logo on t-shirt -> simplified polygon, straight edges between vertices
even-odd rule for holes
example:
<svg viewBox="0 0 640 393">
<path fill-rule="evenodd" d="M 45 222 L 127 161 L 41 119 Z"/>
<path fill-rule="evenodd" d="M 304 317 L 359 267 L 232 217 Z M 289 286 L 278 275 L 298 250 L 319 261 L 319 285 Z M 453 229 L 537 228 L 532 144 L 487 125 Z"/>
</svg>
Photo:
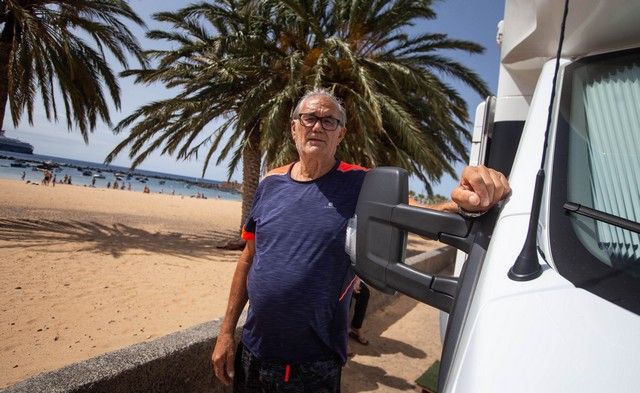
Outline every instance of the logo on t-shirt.
<svg viewBox="0 0 640 393">
<path fill-rule="evenodd" d="M 329 209 L 333 209 L 335 208 L 332 202 L 328 202 L 326 206 L 323 208 Z"/>
</svg>

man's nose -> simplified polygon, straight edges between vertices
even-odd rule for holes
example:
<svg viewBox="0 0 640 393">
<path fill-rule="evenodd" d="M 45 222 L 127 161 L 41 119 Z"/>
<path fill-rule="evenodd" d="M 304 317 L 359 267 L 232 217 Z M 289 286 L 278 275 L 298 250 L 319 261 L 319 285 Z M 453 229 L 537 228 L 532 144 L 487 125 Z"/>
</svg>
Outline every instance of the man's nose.
<svg viewBox="0 0 640 393">
<path fill-rule="evenodd" d="M 321 123 L 321 119 L 318 118 L 316 122 L 312 128 L 313 131 L 316 132 L 321 132 L 324 130 Z"/>
</svg>

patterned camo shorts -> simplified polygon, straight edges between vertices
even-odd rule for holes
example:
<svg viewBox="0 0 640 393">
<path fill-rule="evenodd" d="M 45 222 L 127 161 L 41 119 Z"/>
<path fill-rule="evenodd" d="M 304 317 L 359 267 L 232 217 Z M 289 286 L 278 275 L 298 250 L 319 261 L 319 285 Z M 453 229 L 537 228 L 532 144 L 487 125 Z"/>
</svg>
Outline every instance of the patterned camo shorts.
<svg viewBox="0 0 640 393">
<path fill-rule="evenodd" d="M 339 393 L 342 365 L 339 359 L 286 365 L 282 363 L 257 360 L 240 342 L 236 353 L 234 387 L 233 393 Z"/>
</svg>

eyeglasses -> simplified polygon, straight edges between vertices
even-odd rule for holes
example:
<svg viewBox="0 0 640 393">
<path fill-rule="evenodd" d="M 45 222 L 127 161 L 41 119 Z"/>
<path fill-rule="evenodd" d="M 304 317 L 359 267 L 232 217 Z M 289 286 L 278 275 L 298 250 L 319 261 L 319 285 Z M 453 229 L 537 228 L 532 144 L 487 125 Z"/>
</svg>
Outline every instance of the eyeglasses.
<svg viewBox="0 0 640 393">
<path fill-rule="evenodd" d="M 319 117 L 309 113 L 302 113 L 298 115 L 298 117 L 301 124 L 306 127 L 314 127 L 319 120 L 323 129 L 329 131 L 335 131 L 340 124 L 340 120 L 330 116 L 324 117 Z"/>
</svg>

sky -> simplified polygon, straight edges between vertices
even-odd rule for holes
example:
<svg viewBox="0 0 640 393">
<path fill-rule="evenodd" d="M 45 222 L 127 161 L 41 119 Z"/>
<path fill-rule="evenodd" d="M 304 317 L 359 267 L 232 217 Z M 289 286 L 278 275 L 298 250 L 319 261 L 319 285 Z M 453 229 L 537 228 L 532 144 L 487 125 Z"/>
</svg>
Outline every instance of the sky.
<svg viewBox="0 0 640 393">
<path fill-rule="evenodd" d="M 437 0 L 433 3 L 438 19 L 424 22 L 414 27 L 415 32 L 446 33 L 450 38 L 470 40 L 486 47 L 483 55 L 469 55 L 452 51 L 441 53 L 468 67 L 480 75 L 489 86 L 490 90 L 495 93 L 497 86 L 499 51 L 495 41 L 497 23 L 502 19 L 504 0 Z M 13 126 L 8 109 L 5 116 L 6 136 L 20 139 L 34 145 L 34 153 L 101 163 L 111 150 L 124 139 L 125 135 L 114 135 L 107 124 L 99 123 L 94 132 L 89 135 L 89 143 L 85 144 L 78 129 L 67 130 L 64 114 L 59 118 L 57 123 L 47 120 L 40 102 L 34 108 L 34 124 L 30 127 L 25 116 L 17 128 Z M 141 106 L 152 101 L 171 97 L 172 92 L 159 85 L 135 85 L 132 78 L 119 78 L 122 105 L 119 112 L 112 104 L 111 117 L 114 125 Z M 186 176 L 202 177 L 203 160 L 176 161 L 175 157 L 153 154 L 138 167 L 142 169 Z M 194 0 L 129 0 L 130 5 L 146 23 L 149 29 L 165 29 L 169 26 L 153 21 L 151 14 L 162 11 L 173 11 L 192 3 Z M 442 77 L 456 89 L 467 102 L 469 113 L 473 117 L 477 105 L 484 99 L 460 83 Z M 216 166 L 213 159 L 203 176 L 208 179 L 223 180 L 227 178 L 227 163 Z M 432 184 L 434 193 L 448 196 L 457 181 L 446 175 L 439 184 Z M 145 38 L 143 29 L 131 26 L 144 49 L 160 48 L 161 42 Z M 128 167 L 130 163 L 126 153 L 121 153 L 112 164 Z M 421 182 L 412 179 L 409 187 L 418 194 L 425 192 Z M 241 168 L 232 176 L 233 180 L 241 181 Z M 112 68 L 119 73 L 123 68 L 114 62 Z M 465 165 L 459 164 L 457 168 L 458 174 Z M 138 64 L 132 61 L 129 67 L 136 68 Z"/>
</svg>

